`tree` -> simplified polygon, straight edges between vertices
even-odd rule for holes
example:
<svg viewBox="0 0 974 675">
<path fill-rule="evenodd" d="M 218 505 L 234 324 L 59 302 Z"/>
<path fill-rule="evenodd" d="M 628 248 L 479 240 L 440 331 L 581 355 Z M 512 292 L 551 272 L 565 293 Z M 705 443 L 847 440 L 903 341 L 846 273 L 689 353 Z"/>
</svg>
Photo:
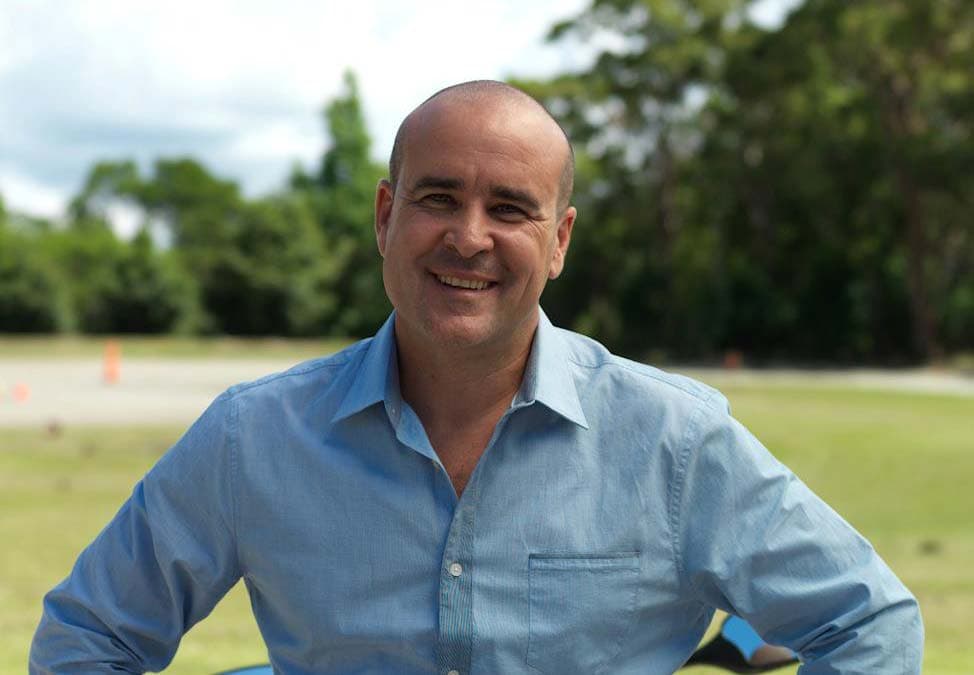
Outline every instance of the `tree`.
<svg viewBox="0 0 974 675">
<path fill-rule="evenodd" d="M 198 293 L 193 279 L 189 277 L 170 253 L 157 251 L 147 227 L 143 227 L 129 244 L 120 248 L 113 267 L 114 283 L 104 288 L 99 301 L 104 308 L 104 324 L 90 327 L 98 332 L 125 333 L 143 333 L 193 332 L 199 321 Z"/>
<path fill-rule="evenodd" d="M 304 195 L 313 208 L 326 248 L 322 254 L 333 267 L 334 301 L 330 310 L 322 319 L 321 329 L 329 334 L 359 336 L 371 335 L 387 316 L 391 308 L 383 292 L 380 260 L 376 249 L 373 219 L 373 204 L 376 184 L 385 174 L 385 168 L 370 159 L 371 142 L 364 120 L 356 79 L 352 73 L 346 72 L 344 79 L 345 92 L 329 103 L 324 114 L 330 142 L 316 173 L 311 176 L 298 169 L 290 182 L 294 190 Z"/>
<path fill-rule="evenodd" d="M 696 120 L 697 100 L 720 81 L 727 58 L 727 45 L 738 32 L 745 3 L 730 0 L 700 3 L 673 0 L 619 1 L 596 1 L 578 16 L 555 26 L 548 37 L 556 41 L 597 39 L 610 34 L 614 48 L 600 51 L 590 70 L 565 74 L 546 82 L 518 82 L 541 99 L 557 114 L 575 143 L 580 168 L 576 197 L 580 215 L 564 280 L 550 287 L 544 302 L 573 309 L 552 312 L 578 329 L 593 332 L 620 352 L 641 353 L 657 349 L 699 356 L 717 349 L 722 334 L 718 327 L 725 312 L 710 256 L 717 254 L 715 237 L 687 219 L 686 202 L 696 197 L 681 182 L 682 163 L 700 141 Z M 576 298 L 573 302 L 558 301 L 559 295 L 569 292 Z M 688 314 L 679 302 L 696 303 Z M 703 320 L 699 308 L 706 307 L 710 320 Z M 688 325 L 697 329 L 686 335 Z"/>
<path fill-rule="evenodd" d="M 152 333 L 193 330 L 202 322 L 196 285 L 173 253 L 156 249 L 145 223 L 131 244 L 121 241 L 113 230 L 109 217 L 110 207 L 120 202 L 145 210 L 146 194 L 150 188 L 132 161 L 104 162 L 93 165 L 79 193 L 70 202 L 68 226 L 62 231 L 50 232 L 47 246 L 61 273 L 81 331 L 97 333 Z"/>
<path fill-rule="evenodd" d="M 324 246 L 310 210 L 301 198 L 286 196 L 265 199 L 246 205 L 233 223 L 233 230 L 226 245 L 212 251 L 203 301 L 218 320 L 217 328 L 222 332 L 250 335 L 266 334 L 297 335 L 315 334 L 325 314 L 334 308 L 334 292 L 331 287 L 334 271 L 323 252 Z"/>
<path fill-rule="evenodd" d="M 0 332 L 37 333 L 64 330 L 70 326 L 70 314 L 55 272 L 49 260 L 44 258 L 34 238 L 10 229 L 0 219 Z"/>
<path fill-rule="evenodd" d="M 580 217 L 565 285 L 579 300 L 572 302 L 555 285 L 547 298 L 577 326 L 596 329 L 617 348 L 634 352 L 656 348 L 695 357 L 741 348 L 760 358 L 897 360 L 936 357 L 944 344 L 955 349 L 971 345 L 970 288 L 974 282 L 971 187 L 974 52 L 967 47 L 974 29 L 974 5 L 962 2 L 808 0 L 777 29 L 765 30 L 748 22 L 745 3 L 732 0 L 692 3 L 677 0 L 597 0 L 578 16 L 553 28 L 552 40 L 609 36 L 590 69 L 524 84 L 554 110 L 578 145 Z"/>
</svg>

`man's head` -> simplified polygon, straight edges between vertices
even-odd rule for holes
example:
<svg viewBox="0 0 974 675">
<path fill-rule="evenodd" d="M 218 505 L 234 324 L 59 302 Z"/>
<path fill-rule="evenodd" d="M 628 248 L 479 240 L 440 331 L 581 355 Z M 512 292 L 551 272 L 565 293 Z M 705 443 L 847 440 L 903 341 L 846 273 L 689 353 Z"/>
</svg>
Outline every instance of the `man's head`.
<svg viewBox="0 0 974 675">
<path fill-rule="evenodd" d="M 558 205 L 560 213 L 569 206 L 574 186 L 574 152 L 567 135 L 558 123 L 540 103 L 522 90 L 502 82 L 491 80 L 476 80 L 446 87 L 433 94 L 408 116 L 404 120 L 397 131 L 389 161 L 389 181 L 393 189 L 396 189 L 402 165 L 405 141 L 411 119 L 415 113 L 428 103 L 441 96 L 460 95 L 473 99 L 493 97 L 506 98 L 513 103 L 521 103 L 535 107 L 546 116 L 561 131 L 568 154 L 560 176 Z"/>
<path fill-rule="evenodd" d="M 537 303 L 546 282 L 561 273 L 576 212 L 567 203 L 571 189 L 571 149 L 563 131 L 540 104 L 519 90 L 497 82 L 474 82 L 445 89 L 424 102 L 406 118 L 399 131 L 390 164 L 390 180 L 379 182 L 376 198 L 376 230 L 386 291 L 397 310 L 397 339 L 425 345 L 490 348 L 499 351 L 527 348 L 537 322 Z"/>
</svg>

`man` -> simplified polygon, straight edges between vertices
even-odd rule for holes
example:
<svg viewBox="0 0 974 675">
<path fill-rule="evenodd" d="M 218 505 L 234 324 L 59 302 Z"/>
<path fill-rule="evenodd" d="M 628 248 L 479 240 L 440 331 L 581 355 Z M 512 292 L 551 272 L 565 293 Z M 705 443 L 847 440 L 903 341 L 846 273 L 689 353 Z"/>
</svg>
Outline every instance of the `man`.
<svg viewBox="0 0 974 675">
<path fill-rule="evenodd" d="M 396 310 L 377 335 L 338 354 L 225 392 L 142 481 L 114 521 L 82 555 L 70 577 L 48 595 L 30 660 L 33 673 L 161 670 L 171 659 L 181 636 L 243 576 L 273 665 L 281 673 L 671 673 L 687 660 L 718 608 L 743 616 L 769 641 L 800 652 L 807 672 L 919 673 L 922 629 L 916 602 L 866 542 L 770 455 L 728 414 L 725 399 L 706 386 L 613 356 L 594 341 L 552 327 L 537 305 L 546 282 L 561 273 L 577 212 L 570 205 L 572 151 L 562 131 L 538 103 L 516 89 L 494 82 L 474 82 L 443 90 L 413 111 L 399 129 L 388 178 L 376 189 L 376 232 L 386 290 Z"/>
</svg>

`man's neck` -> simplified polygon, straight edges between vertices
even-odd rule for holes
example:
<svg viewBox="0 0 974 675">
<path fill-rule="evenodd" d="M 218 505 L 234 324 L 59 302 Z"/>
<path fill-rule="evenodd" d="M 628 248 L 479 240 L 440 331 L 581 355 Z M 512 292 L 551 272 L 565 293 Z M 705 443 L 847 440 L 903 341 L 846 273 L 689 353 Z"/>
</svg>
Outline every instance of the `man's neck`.
<svg viewBox="0 0 974 675">
<path fill-rule="evenodd" d="M 397 348 L 400 386 L 403 399 L 413 408 L 425 429 L 430 442 L 450 477 L 457 494 L 461 494 L 488 444 L 499 421 L 519 390 L 533 341 L 535 325 L 518 339 L 493 348 L 489 345 L 431 345 L 424 340 L 412 341 L 408 330 L 400 331 L 397 324 Z"/>
<path fill-rule="evenodd" d="M 520 387 L 534 336 L 533 329 L 518 340 L 498 348 L 489 346 L 438 346 L 432 349 L 429 345 L 412 343 L 406 335 L 397 333 L 397 345 L 400 385 L 403 398 L 416 412 L 427 429 L 445 424 L 462 426 L 489 417 L 497 419 L 510 404 Z"/>
</svg>

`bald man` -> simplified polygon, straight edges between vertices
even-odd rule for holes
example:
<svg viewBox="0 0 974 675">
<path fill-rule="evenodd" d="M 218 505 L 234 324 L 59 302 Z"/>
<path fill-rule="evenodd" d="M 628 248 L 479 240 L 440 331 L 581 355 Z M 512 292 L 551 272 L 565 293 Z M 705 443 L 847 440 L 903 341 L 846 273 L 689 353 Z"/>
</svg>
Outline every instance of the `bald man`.
<svg viewBox="0 0 974 675">
<path fill-rule="evenodd" d="M 672 673 L 690 657 L 717 607 L 746 617 L 766 640 L 793 648 L 806 660 L 805 672 L 919 673 L 922 629 L 916 602 L 868 544 L 729 416 L 724 397 L 702 384 L 614 356 L 590 339 L 553 327 L 537 304 L 545 284 L 562 271 L 577 212 L 570 205 L 573 151 L 560 127 L 534 99 L 500 82 L 472 82 L 442 90 L 413 111 L 399 128 L 388 177 L 376 187 L 375 227 L 385 289 L 396 310 L 376 335 L 335 355 L 227 390 L 145 477 L 100 537 L 83 552 L 70 577 L 48 594 L 31 655 L 31 672 L 140 672 L 165 668 L 182 637 L 242 577 L 277 673 Z"/>
</svg>

